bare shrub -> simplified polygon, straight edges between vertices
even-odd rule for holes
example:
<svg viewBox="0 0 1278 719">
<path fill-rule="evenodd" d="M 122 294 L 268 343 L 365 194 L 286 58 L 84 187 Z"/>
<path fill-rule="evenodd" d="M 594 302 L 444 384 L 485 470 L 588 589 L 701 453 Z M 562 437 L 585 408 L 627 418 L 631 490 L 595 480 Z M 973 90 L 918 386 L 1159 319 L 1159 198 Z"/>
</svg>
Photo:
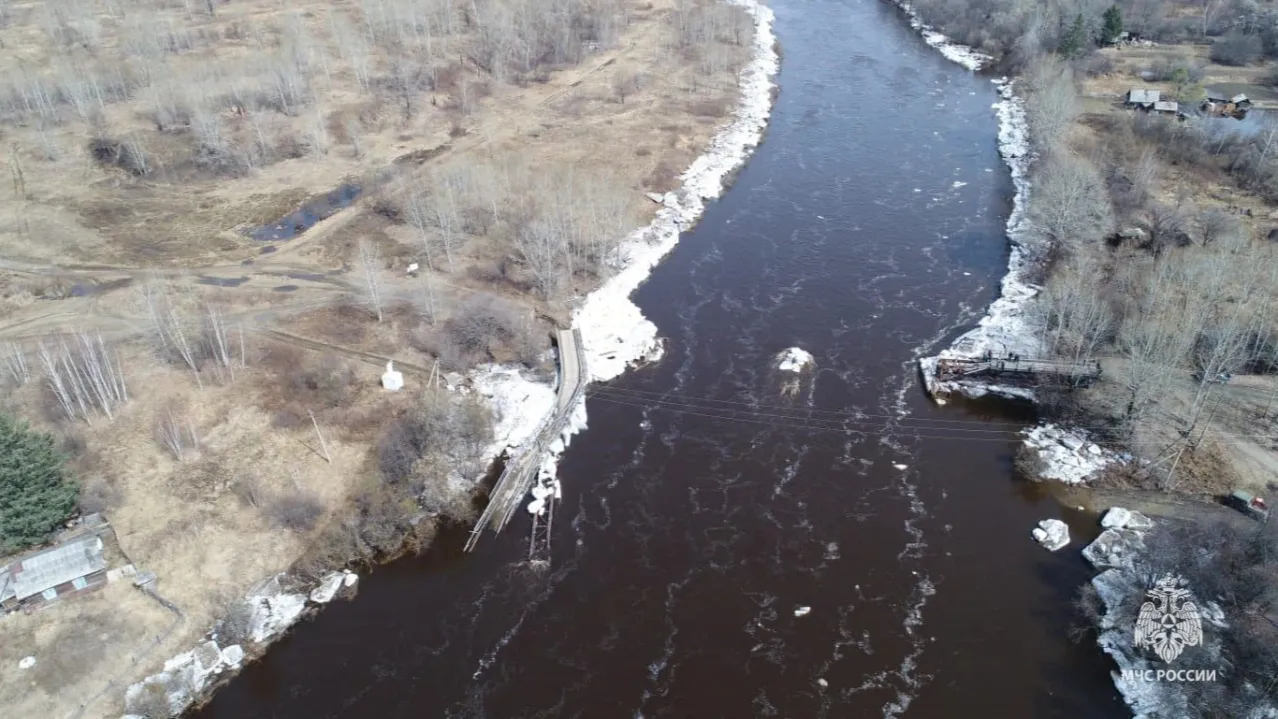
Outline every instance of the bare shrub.
<svg viewBox="0 0 1278 719">
<path fill-rule="evenodd" d="M 491 418 L 483 404 L 471 397 L 455 397 L 451 394 L 427 393 L 415 408 L 386 427 L 378 441 L 377 452 L 379 469 L 385 484 L 407 487 L 427 512 L 458 518 L 470 513 L 469 497 L 456 486 L 465 486 L 483 471 L 482 460 L 484 450 L 491 439 Z M 451 480 L 455 476 L 462 481 L 455 483 Z"/>
<path fill-rule="evenodd" d="M 94 160 L 105 166 L 116 167 L 125 171 L 132 175 L 140 177 L 149 173 L 150 169 L 143 146 L 135 138 L 128 140 L 119 140 L 100 136 L 91 139 L 89 143 L 89 151 Z"/>
<path fill-rule="evenodd" d="M 267 494 L 260 477 L 255 472 L 243 472 L 231 482 L 230 489 L 234 496 L 245 505 L 251 507 L 261 507 L 266 500 Z"/>
<path fill-rule="evenodd" d="M 1180 208 L 1161 204 L 1155 204 L 1149 208 L 1147 215 L 1147 223 L 1148 234 L 1147 247 L 1158 255 L 1170 248 L 1184 246 L 1191 243 L 1185 229 L 1187 222 L 1184 213 Z"/>
<path fill-rule="evenodd" d="M 536 355 L 530 351 L 531 345 L 528 329 L 529 318 L 509 301 L 490 293 L 474 293 L 462 302 L 455 314 L 446 321 L 444 326 L 448 337 L 464 355 L 475 360 L 507 358 L 522 361 L 531 361 Z"/>
<path fill-rule="evenodd" d="M 1258 36 L 1235 31 L 1217 40 L 1212 46 L 1210 52 L 1210 60 L 1224 65 L 1241 66 L 1253 63 L 1260 59 L 1263 49 L 1262 41 Z"/>
<path fill-rule="evenodd" d="M 199 445 L 199 437 L 188 411 L 176 403 L 171 403 L 161 411 L 155 423 L 154 437 L 176 460 L 183 461 L 188 453 L 196 451 Z"/>
<path fill-rule="evenodd" d="M 234 644 L 248 644 L 251 640 L 251 629 L 253 617 L 253 607 L 249 602 L 243 599 L 235 599 L 228 603 L 221 619 L 217 624 L 215 630 L 219 644 L 223 646 Z"/>
<path fill-rule="evenodd" d="M 306 532 L 312 530 L 324 512 L 325 506 L 318 496 L 309 490 L 295 489 L 272 498 L 266 508 L 269 518 L 279 527 L 295 532 Z"/>
<path fill-rule="evenodd" d="M 108 513 L 120 506 L 124 498 L 123 492 L 115 481 L 99 476 L 95 476 L 85 480 L 82 486 L 79 498 L 79 507 L 81 512 L 85 514 L 96 513 Z"/>
</svg>

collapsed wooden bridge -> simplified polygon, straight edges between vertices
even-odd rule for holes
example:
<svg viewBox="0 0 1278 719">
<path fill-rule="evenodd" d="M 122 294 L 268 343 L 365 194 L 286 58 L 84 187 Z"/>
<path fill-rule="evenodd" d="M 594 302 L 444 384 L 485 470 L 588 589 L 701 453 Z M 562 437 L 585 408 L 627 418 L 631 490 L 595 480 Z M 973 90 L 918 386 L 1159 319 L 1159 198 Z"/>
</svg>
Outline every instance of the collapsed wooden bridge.
<svg viewBox="0 0 1278 719">
<path fill-rule="evenodd" d="M 970 358 L 942 358 L 937 361 L 936 378 L 943 380 L 984 377 L 994 377 L 1036 381 L 1047 378 L 1063 379 L 1072 384 L 1087 383 L 1100 377 L 1102 370 L 1098 361 L 1082 362 L 1028 358 L 1013 354 L 995 356 L 988 353 L 982 357 Z"/>
<path fill-rule="evenodd" d="M 579 329 L 557 331 L 559 370 L 556 408 L 554 413 L 539 428 L 532 443 L 509 458 L 490 495 L 488 504 L 476 523 L 465 547 L 466 551 L 472 550 L 483 532 L 488 529 L 497 534 L 505 527 L 531 491 L 546 452 L 566 427 L 575 408 L 582 399 L 589 379 L 583 343 Z M 549 501 L 547 512 L 553 512 L 554 501 Z"/>
</svg>

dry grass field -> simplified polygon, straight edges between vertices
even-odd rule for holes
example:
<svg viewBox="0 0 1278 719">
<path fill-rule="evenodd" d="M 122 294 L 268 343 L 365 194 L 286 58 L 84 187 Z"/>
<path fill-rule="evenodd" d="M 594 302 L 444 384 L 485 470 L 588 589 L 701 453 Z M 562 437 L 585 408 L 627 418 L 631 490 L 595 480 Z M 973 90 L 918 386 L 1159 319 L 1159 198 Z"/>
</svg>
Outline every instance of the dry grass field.
<svg viewBox="0 0 1278 719">
<path fill-rule="evenodd" d="M 1277 251 L 1269 233 L 1278 227 L 1278 215 L 1272 202 L 1225 169 L 1209 149 L 1201 153 L 1173 152 L 1174 136 L 1134 131 L 1140 113 L 1122 106 L 1126 92 L 1133 88 L 1157 89 L 1175 96 L 1175 82 L 1142 80 L 1141 73 L 1161 66 L 1198 68 L 1197 86 L 1246 94 L 1257 101 L 1246 137 L 1267 131 L 1274 95 L 1257 80 L 1273 69 L 1268 63 L 1235 68 L 1208 61 L 1209 45 L 1162 45 L 1100 49 L 1112 68 L 1109 73 L 1080 78 L 1080 114 L 1068 133 L 1069 147 L 1111 177 L 1140 177 L 1146 199 L 1139 205 L 1118 210 L 1119 228 L 1157 229 L 1160 222 L 1177 232 L 1178 257 L 1205 277 L 1219 275 L 1229 282 L 1242 281 L 1244 271 L 1224 269 L 1241 263 L 1262 269 L 1272 266 Z M 1278 394 L 1270 376 L 1243 373 L 1266 367 L 1264 348 L 1247 346 L 1235 351 L 1262 355 L 1244 366 L 1229 383 L 1203 391 L 1187 367 L 1176 368 L 1154 382 L 1158 388 L 1145 417 L 1131 427 L 1126 442 L 1137 455 L 1152 462 L 1148 477 L 1165 477 L 1175 460 L 1178 491 L 1217 497 L 1241 486 L 1271 496 L 1278 462 Z M 1101 382 L 1083 393 L 1082 403 L 1097 417 L 1119 417 L 1129 391 L 1122 384 L 1136 374 L 1130 358 L 1120 349 L 1102 360 L 1106 370 Z M 1257 316 L 1245 329 L 1260 338 L 1276 328 L 1266 308 L 1275 296 L 1272 282 L 1263 275 L 1245 295 Z M 1148 249 L 1121 242 L 1108 250 L 1114 262 L 1139 268 L 1149 262 Z M 1241 240 L 1235 244 L 1206 241 L 1201 238 L 1208 222 L 1218 222 Z M 1185 123 L 1215 123 L 1222 139 L 1235 127 L 1247 127 L 1234 118 L 1192 118 Z M 1206 287 L 1201 293 L 1226 307 L 1237 301 L 1228 286 Z M 1193 427 L 1193 449 L 1178 456 L 1185 427 Z M 1204 309 L 1202 302 L 1188 300 L 1189 313 Z"/>
<path fill-rule="evenodd" d="M 431 372 L 464 371 L 485 361 L 520 362 L 543 373 L 551 328 L 568 317 L 570 299 L 606 278 L 611 244 L 648 219 L 656 207 L 644 193 L 668 191 L 732 111 L 754 28 L 745 12 L 712 0 L 490 0 L 462 5 L 445 0 L 345 0 L 285 3 L 268 0 L 49 0 L 0 6 L 0 140 L 9 181 L 0 191 L 0 408 L 57 435 L 70 455 L 86 511 L 104 511 L 131 559 L 187 617 L 169 634 L 174 616 L 125 582 L 29 615 L 0 618 L 0 705 L 10 717 L 119 716 L 124 688 L 190 646 L 253 584 L 281 570 L 310 571 L 394 548 L 422 510 L 403 498 L 445 487 L 418 476 L 440 466 L 422 457 L 403 486 L 388 481 L 387 425 L 439 433 L 439 419 L 463 424 L 479 410 L 450 414 L 424 385 Z M 57 401 L 40 348 L 69 362 L 103 362 L 122 378 L 128 396 L 80 410 Z M 302 207 L 319 210 L 315 225 L 267 241 L 251 236 Z M 406 374 L 407 392 L 386 393 L 376 384 L 386 358 Z M 435 497 L 434 511 L 464 513 L 465 497 Z M 333 207 L 321 207 L 328 192 L 359 186 Z M 108 348 L 93 356 L 77 344 L 83 336 Z M 15 666 L 27 654 L 39 660 L 30 671 Z M 474 445 L 476 434 L 448 440 Z"/>
</svg>

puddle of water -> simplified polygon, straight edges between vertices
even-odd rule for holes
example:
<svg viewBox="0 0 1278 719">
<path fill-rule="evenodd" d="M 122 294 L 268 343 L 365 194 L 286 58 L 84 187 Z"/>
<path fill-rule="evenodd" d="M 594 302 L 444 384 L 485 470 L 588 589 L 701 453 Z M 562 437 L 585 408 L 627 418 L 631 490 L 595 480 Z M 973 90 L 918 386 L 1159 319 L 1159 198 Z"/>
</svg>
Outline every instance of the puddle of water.
<svg viewBox="0 0 1278 719">
<path fill-rule="evenodd" d="M 283 285 L 279 286 L 273 287 L 273 291 L 282 292 L 290 292 L 295 291 L 300 288 L 296 285 Z"/>
<path fill-rule="evenodd" d="M 295 211 L 275 222 L 265 226 L 250 230 L 248 234 L 255 240 L 264 241 L 288 240 L 300 235 L 320 221 L 351 205 L 361 194 L 362 188 L 359 184 L 349 183 L 342 185 L 325 195 L 312 199 Z"/>
<path fill-rule="evenodd" d="M 87 281 L 74 284 L 67 293 L 67 297 L 85 297 L 104 293 L 113 290 L 129 286 L 132 282 L 134 278 L 128 277 L 102 282 Z"/>
<path fill-rule="evenodd" d="M 327 275 L 320 273 L 312 273 L 290 272 L 285 274 L 285 276 L 290 279 L 314 282 L 321 282 L 326 280 Z"/>
<path fill-rule="evenodd" d="M 205 276 L 201 276 L 197 281 L 198 284 L 223 287 L 237 287 L 250 279 L 246 276 L 237 278 L 225 278 Z"/>
</svg>

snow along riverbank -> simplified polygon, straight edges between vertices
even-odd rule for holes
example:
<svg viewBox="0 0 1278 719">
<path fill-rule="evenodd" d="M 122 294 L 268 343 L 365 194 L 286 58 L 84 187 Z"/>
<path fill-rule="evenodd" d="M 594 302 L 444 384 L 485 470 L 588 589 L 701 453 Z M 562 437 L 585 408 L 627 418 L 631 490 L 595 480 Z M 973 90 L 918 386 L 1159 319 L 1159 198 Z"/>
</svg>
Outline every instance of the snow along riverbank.
<svg viewBox="0 0 1278 719">
<path fill-rule="evenodd" d="M 755 25 L 751 59 L 740 75 L 741 99 L 732 120 L 713 137 L 709 149 L 682 174 L 680 188 L 661 197 L 662 206 L 650 224 L 633 232 L 618 245 L 609 263 L 617 273 L 580 301 L 573 315 L 573 326 L 581 331 L 590 382 L 609 381 L 637 364 L 659 360 L 664 351 L 655 326 L 629 298 L 677 243 L 681 233 L 690 230 L 703 213 L 706 202 L 722 195 L 725 179 L 743 165 L 762 137 L 772 109 L 774 78 L 779 66 L 773 30 L 773 11 L 755 0 L 726 0 L 750 13 Z M 546 452 L 528 510 L 540 514 L 545 508 L 545 498 L 562 493 L 555 476 L 558 457 L 568 446 L 571 436 L 587 427 L 584 398 L 563 433 Z M 508 389 L 490 394 L 500 407 L 511 407 L 510 394 L 533 393 L 506 382 Z M 499 435 L 497 444 L 502 448 L 516 446 L 528 437 Z M 516 427 L 540 427 L 553 410 L 553 401 L 537 423 L 512 423 Z"/>
<path fill-rule="evenodd" d="M 1040 289 L 1031 281 L 1035 256 L 1042 256 L 1041 249 L 1030 245 L 1035 241 L 1028 221 L 1029 171 L 1034 159 L 1023 101 L 1015 94 L 1014 83 L 1005 77 L 998 80 L 1000 99 L 994 106 L 999 121 L 998 150 L 1009 170 L 1016 191 L 1005 232 L 1011 246 L 1008 270 L 1001 283 L 1001 292 L 978 324 L 937 355 L 918 360 L 926 389 L 941 404 L 945 395 L 956 394 L 972 397 L 991 395 L 1034 400 L 1032 390 L 969 379 L 937 378 L 937 360 L 949 358 L 968 359 L 985 355 L 1014 353 L 1032 358 L 1040 354 L 1039 332 L 1031 306 Z M 1106 532 L 1084 550 L 1084 555 L 1101 573 L 1092 580 L 1107 610 L 1099 641 L 1100 646 L 1124 670 L 1139 666 L 1128 628 L 1115 626 L 1112 617 L 1133 576 L 1132 563 L 1141 548 L 1144 524 L 1137 522 L 1132 526 L 1107 527 Z M 1131 459 L 1102 449 L 1088 440 L 1085 432 L 1046 424 L 1023 431 L 1025 445 L 1039 457 L 1041 477 L 1072 484 L 1086 482 L 1108 466 Z M 1177 714 L 1159 711 L 1176 707 L 1183 698 L 1163 684 L 1134 685 L 1112 671 L 1115 685 L 1138 719 L 1172 718 Z M 947 58 L 976 72 L 988 57 L 953 42 L 924 23 L 908 3 L 895 0 L 928 44 L 938 49 Z"/>
<path fill-rule="evenodd" d="M 920 358 L 920 368 L 928 392 L 941 403 L 948 393 L 979 397 L 989 394 L 1015 398 L 1033 399 L 1032 390 L 997 384 L 977 378 L 944 378 L 936 376 L 938 359 L 977 359 L 988 352 L 997 356 L 1012 353 L 1029 357 L 1039 356 L 1041 351 L 1035 316 L 1031 306 L 1040 289 L 1029 280 L 1036 266 L 1033 257 L 1043 254 L 1034 248 L 1027 215 L 1030 189 L 1029 170 L 1034 159 L 1029 140 L 1029 129 L 1023 102 L 1015 93 L 1013 82 L 1005 78 L 997 80 L 1001 100 L 994 105 L 999 125 L 998 141 L 1000 154 L 1009 170 L 1015 189 L 1012 211 L 1007 222 L 1006 235 L 1011 246 L 1008 269 L 1002 281 L 1000 294 L 977 325 L 936 356 Z"/>
</svg>

